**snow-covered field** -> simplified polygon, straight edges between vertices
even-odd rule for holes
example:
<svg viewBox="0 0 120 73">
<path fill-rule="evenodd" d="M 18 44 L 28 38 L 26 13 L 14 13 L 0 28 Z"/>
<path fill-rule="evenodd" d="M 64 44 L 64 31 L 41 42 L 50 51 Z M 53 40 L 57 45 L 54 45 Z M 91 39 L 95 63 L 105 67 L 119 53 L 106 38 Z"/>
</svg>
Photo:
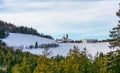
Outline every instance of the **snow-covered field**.
<svg viewBox="0 0 120 73">
<path fill-rule="evenodd" d="M 38 44 L 43 44 L 47 43 L 45 44 L 50 43 L 55 43 L 55 41 L 50 39 L 43 38 L 35 35 L 26 34 L 14 33 L 9 33 L 9 36 L 6 38 L 2 40 L 9 46 L 19 46 L 23 45 L 26 46 L 35 45 L 36 42 L 38 42 Z"/>
<path fill-rule="evenodd" d="M 59 47 L 54 48 L 50 48 L 50 52 L 51 50 L 52 52 L 51 56 L 56 56 L 58 54 L 64 56 L 66 56 L 71 48 L 72 50 L 73 48 L 73 46 L 79 46 L 77 47 L 81 50 L 79 51 L 83 51 L 83 49 L 86 45 L 87 51 L 87 53 L 93 55 L 91 56 L 95 56 L 97 52 L 103 52 L 105 55 L 108 51 L 109 52 L 113 50 L 108 48 L 109 44 L 108 42 L 103 42 L 105 43 L 88 43 L 85 45 L 81 43 L 59 43 Z M 38 44 L 44 44 L 53 43 L 57 43 L 53 40 L 44 38 L 33 35 L 23 34 L 10 33 L 10 34 L 7 38 L 3 39 L 2 40 L 9 46 L 19 46 L 23 45 L 24 46 L 35 45 L 35 43 L 37 40 Z M 41 55 L 43 51 L 43 49 L 41 48 L 37 48 L 39 49 L 25 49 L 21 50 L 24 52 L 27 51 L 33 54 Z"/>
<path fill-rule="evenodd" d="M 72 50 L 73 48 L 73 46 L 78 46 L 79 50 L 82 51 L 84 50 L 82 49 L 86 46 L 84 44 L 80 43 L 63 43 L 59 44 L 60 46 L 61 47 L 54 48 L 50 48 L 50 52 L 51 50 L 52 52 L 51 56 L 56 56 L 58 54 L 64 56 L 66 56 L 71 48 Z M 98 51 L 99 53 L 102 52 L 105 54 L 108 52 L 113 51 L 112 49 L 109 49 L 108 45 L 110 44 L 106 42 L 102 43 L 88 43 L 86 44 L 87 52 L 87 53 L 92 55 L 94 57 Z M 42 53 L 43 49 L 33 49 L 27 50 L 29 49 L 25 49 L 22 51 L 27 51 L 34 54 L 41 55 Z"/>
</svg>

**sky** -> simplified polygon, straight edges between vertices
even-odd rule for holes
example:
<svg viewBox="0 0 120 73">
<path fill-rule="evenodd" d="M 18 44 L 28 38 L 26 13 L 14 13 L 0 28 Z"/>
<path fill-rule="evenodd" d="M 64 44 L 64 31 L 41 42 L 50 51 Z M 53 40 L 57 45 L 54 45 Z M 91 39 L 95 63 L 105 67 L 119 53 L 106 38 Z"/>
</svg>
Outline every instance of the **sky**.
<svg viewBox="0 0 120 73">
<path fill-rule="evenodd" d="M 71 39 L 108 39 L 109 37 L 109 32 L 113 27 L 117 26 L 119 18 L 116 15 L 117 10 L 118 12 L 120 0 L 0 0 L 0 20 L 6 21 L 14 24 L 17 26 L 23 26 L 32 27 L 36 29 L 40 33 L 51 35 L 56 39 L 57 38 L 62 38 L 62 36 L 68 34 Z"/>
</svg>

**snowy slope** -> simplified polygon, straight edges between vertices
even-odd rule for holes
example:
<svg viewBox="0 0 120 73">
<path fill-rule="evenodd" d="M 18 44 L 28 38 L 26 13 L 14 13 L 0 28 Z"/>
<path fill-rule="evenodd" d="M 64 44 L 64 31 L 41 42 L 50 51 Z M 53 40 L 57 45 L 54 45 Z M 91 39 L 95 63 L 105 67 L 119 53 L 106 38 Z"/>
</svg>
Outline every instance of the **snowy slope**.
<svg viewBox="0 0 120 73">
<path fill-rule="evenodd" d="M 43 44 L 54 43 L 55 41 L 54 40 L 41 37 L 34 35 L 26 34 L 14 33 L 10 33 L 8 37 L 2 40 L 9 46 L 19 46 L 23 45 L 24 46 L 35 45 L 35 42 L 38 42 L 38 44 Z"/>
<path fill-rule="evenodd" d="M 54 48 L 50 48 L 50 52 L 51 50 L 52 52 L 51 56 L 55 56 L 59 54 L 59 55 L 66 56 L 67 56 L 68 53 L 71 48 L 72 50 L 74 45 L 77 46 L 78 46 L 79 50 L 82 51 L 84 50 L 82 49 L 86 46 L 85 45 L 81 43 L 62 43 L 58 45 L 60 45 L 60 47 Z M 111 49 L 107 46 L 109 46 L 109 43 L 107 42 L 103 42 L 105 43 L 87 43 L 86 45 L 88 55 L 89 54 L 93 56 L 94 57 L 98 51 L 99 53 L 102 52 L 105 54 L 108 52 L 113 51 L 113 49 Z M 43 50 L 44 49 L 33 49 L 27 50 L 29 49 L 25 49 L 22 51 L 27 51 L 33 54 L 41 55 Z"/>
<path fill-rule="evenodd" d="M 107 42 L 103 42 L 105 43 L 88 43 L 85 45 L 81 43 L 59 43 L 59 47 L 54 48 L 50 48 L 50 52 L 51 50 L 52 52 L 51 56 L 55 56 L 59 54 L 59 55 L 66 56 L 71 48 L 72 50 L 73 48 L 73 46 L 78 46 L 79 50 L 82 51 L 83 51 L 83 49 L 86 45 L 87 51 L 87 53 L 93 55 L 91 56 L 95 56 L 97 52 L 103 52 L 105 55 L 108 51 L 109 52 L 113 50 L 108 47 L 109 45 L 109 43 Z M 53 43 L 57 43 L 53 40 L 44 38 L 33 35 L 23 34 L 10 33 L 10 35 L 6 38 L 2 40 L 9 46 L 22 46 L 20 45 L 26 46 L 35 45 L 35 43 L 37 40 L 38 44 L 44 44 Z M 22 51 L 24 52 L 27 51 L 33 54 L 41 55 L 43 51 L 44 50 L 40 48 L 36 49 L 25 49 L 25 47 Z"/>
</svg>

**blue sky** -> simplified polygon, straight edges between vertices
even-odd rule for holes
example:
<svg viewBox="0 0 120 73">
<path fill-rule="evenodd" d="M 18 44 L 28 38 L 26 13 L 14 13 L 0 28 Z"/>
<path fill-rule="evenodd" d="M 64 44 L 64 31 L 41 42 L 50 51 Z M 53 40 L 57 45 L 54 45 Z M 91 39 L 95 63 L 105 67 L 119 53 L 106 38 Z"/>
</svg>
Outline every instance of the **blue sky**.
<svg viewBox="0 0 120 73">
<path fill-rule="evenodd" d="M 118 24 L 118 18 L 115 13 L 118 11 L 119 7 L 119 1 L 117 0 L 1 0 L 0 3 L 0 19 L 5 21 L 10 22 L 19 26 L 23 25 L 24 26 L 32 27 L 38 30 L 38 32 L 52 35 L 55 38 L 60 38 L 67 33 L 69 34 L 70 38 L 75 39 L 91 39 L 95 38 L 100 39 L 105 39 L 109 38 L 109 31 Z"/>
</svg>

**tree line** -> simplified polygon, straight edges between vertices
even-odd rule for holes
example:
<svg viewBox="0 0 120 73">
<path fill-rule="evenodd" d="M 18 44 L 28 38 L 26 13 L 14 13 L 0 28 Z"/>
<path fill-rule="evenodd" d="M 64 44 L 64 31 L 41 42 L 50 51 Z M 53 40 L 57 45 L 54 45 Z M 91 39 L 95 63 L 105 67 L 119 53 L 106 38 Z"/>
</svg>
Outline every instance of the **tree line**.
<svg viewBox="0 0 120 73">
<path fill-rule="evenodd" d="M 38 56 L 39 55 L 35 55 L 28 53 L 30 52 L 23 52 L 17 49 L 10 48 L 6 46 L 5 46 L 4 42 L 1 41 L 0 45 L 0 73 L 120 73 L 120 53 L 119 42 L 118 38 L 120 38 L 119 36 L 113 35 L 110 31 L 110 35 L 116 36 L 117 39 L 116 39 L 113 37 L 111 37 L 110 43 L 113 43 L 110 46 L 114 48 L 115 47 L 117 48 L 118 46 L 118 50 L 109 52 L 106 54 L 101 53 L 97 53 L 93 60 L 92 58 L 91 60 L 90 56 L 89 58 L 85 49 L 83 52 L 79 51 L 79 48 L 76 46 L 75 46 L 71 49 L 66 57 L 58 55 L 56 56 L 51 57 L 48 55 L 51 55 L 51 50 L 50 52 L 48 47 L 44 48 L 43 54 Z M 117 27 L 116 27 L 114 28 L 119 28 Z M 116 41 L 118 42 L 113 42 Z M 112 31 L 114 31 L 113 29 Z M 117 30 L 116 32 L 118 32 Z"/>
<path fill-rule="evenodd" d="M 44 48 L 43 54 L 38 56 L 39 55 L 35 55 L 28 53 L 30 52 L 23 52 L 19 50 L 15 50 L 6 46 L 1 42 L 2 45 L 0 47 L 0 73 L 120 73 L 120 39 L 120 26 L 118 23 L 118 26 L 113 28 L 110 32 L 110 35 L 111 39 L 109 40 L 111 49 L 112 48 L 116 48 L 119 50 L 109 52 L 106 54 L 101 53 L 97 53 L 94 59 L 88 58 L 86 51 L 85 49 L 84 52 L 79 51 L 79 48 L 76 46 L 73 47 L 73 49 L 71 49 L 66 57 L 65 57 L 58 55 L 53 57 L 49 57 L 50 53 L 49 49 L 48 48 Z M 117 16 L 120 16 L 120 9 L 118 13 L 117 11 Z"/>
<path fill-rule="evenodd" d="M 49 57 L 50 53 L 48 48 L 44 49 L 44 53 L 43 54 L 38 56 L 39 55 L 35 55 L 28 53 L 30 52 L 22 52 L 19 50 L 15 50 L 11 48 L 9 48 L 5 46 L 1 46 L 0 49 L 0 73 L 120 73 L 120 55 L 120 50 L 114 51 L 115 52 L 110 52 L 105 55 L 103 53 L 99 53 L 95 56 L 94 60 L 91 59 L 87 57 L 86 52 L 80 52 L 78 47 L 74 46 L 73 49 L 71 49 L 66 57 L 65 57 L 58 55 L 53 57 Z"/>
<path fill-rule="evenodd" d="M 53 39 L 53 37 L 49 35 L 46 35 L 42 33 L 38 33 L 37 30 L 33 29 L 32 27 L 30 28 L 23 26 L 16 26 L 10 23 L 5 22 L 1 20 L 0 21 L 0 38 L 4 38 L 8 36 L 9 32 L 14 33 L 30 34 L 35 35 L 46 38 Z"/>
</svg>

